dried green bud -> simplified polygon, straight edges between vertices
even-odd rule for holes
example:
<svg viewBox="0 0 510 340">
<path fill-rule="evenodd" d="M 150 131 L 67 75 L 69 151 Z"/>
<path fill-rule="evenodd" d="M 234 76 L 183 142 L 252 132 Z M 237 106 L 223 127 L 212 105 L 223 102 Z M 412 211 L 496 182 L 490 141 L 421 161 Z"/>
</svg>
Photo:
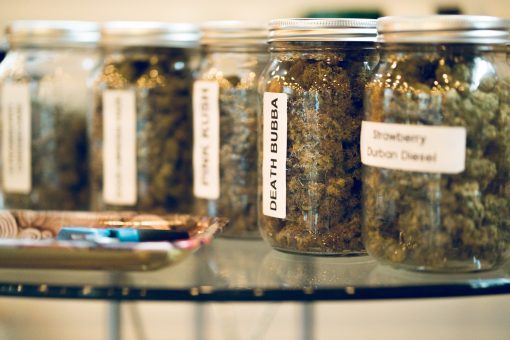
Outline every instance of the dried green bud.
<svg viewBox="0 0 510 340">
<path fill-rule="evenodd" d="M 366 167 L 364 173 L 364 227 L 366 246 L 370 253 L 378 258 L 414 269 L 445 270 L 475 270 L 492 267 L 501 261 L 510 241 L 510 226 L 506 221 L 510 220 L 510 111 L 508 101 L 510 90 L 509 74 L 496 74 L 495 68 L 488 68 L 484 74 L 479 75 L 479 62 L 493 62 L 474 47 L 465 46 L 421 53 L 392 54 L 388 57 L 395 67 L 377 70 L 392 80 L 398 75 L 399 83 L 392 87 L 374 79 L 368 86 L 366 94 L 367 102 L 366 118 L 372 121 L 416 125 L 432 125 L 464 127 L 467 133 L 465 170 L 458 174 L 437 174 Z"/>
<path fill-rule="evenodd" d="M 92 208 L 98 210 L 123 210 L 127 209 L 154 212 L 186 212 L 191 210 L 192 194 L 191 148 L 192 144 L 191 113 L 192 59 L 195 53 L 192 49 L 178 48 L 134 47 L 122 51 L 123 58 L 107 56 L 100 77 L 96 81 L 94 92 L 95 107 L 92 118 L 91 140 L 92 150 Z M 106 204 L 103 200 L 103 117 L 102 97 L 105 89 L 132 89 L 136 97 L 136 138 L 136 174 L 137 195 L 136 203 L 131 206 Z"/>
<path fill-rule="evenodd" d="M 275 248 L 291 252 L 321 254 L 357 254 L 364 253 L 361 237 L 361 166 L 359 149 L 360 129 L 363 111 L 363 98 L 364 88 L 377 58 L 374 51 L 362 48 L 368 44 L 345 44 L 325 43 L 329 48 L 310 47 L 275 55 L 273 66 L 265 75 L 263 92 L 287 93 L 287 156 L 286 167 L 287 189 L 286 206 L 287 215 L 284 220 L 261 215 L 259 221 L 262 233 Z"/>
</svg>

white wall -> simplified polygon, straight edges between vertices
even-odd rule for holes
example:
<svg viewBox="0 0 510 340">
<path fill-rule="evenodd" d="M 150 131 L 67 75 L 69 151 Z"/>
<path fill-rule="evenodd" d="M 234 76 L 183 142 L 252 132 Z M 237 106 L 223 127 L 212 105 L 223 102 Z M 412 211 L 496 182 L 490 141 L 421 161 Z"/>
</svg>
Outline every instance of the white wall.
<svg viewBox="0 0 510 340">
<path fill-rule="evenodd" d="M 443 299 L 403 300 L 320 303 L 313 306 L 315 313 L 314 340 L 487 340 L 510 340 L 510 295 L 499 296 Z M 145 303 L 129 303 L 123 306 L 122 340 L 313 340 L 302 336 L 302 305 L 294 303 L 272 304 L 264 303 L 210 304 L 205 307 L 206 319 L 202 322 L 203 332 L 197 330 L 197 305 L 182 303 L 149 302 Z M 107 307 L 106 302 L 20 299 L 2 298 L 0 302 L 0 340 L 55 340 L 107 340 Z"/>
</svg>

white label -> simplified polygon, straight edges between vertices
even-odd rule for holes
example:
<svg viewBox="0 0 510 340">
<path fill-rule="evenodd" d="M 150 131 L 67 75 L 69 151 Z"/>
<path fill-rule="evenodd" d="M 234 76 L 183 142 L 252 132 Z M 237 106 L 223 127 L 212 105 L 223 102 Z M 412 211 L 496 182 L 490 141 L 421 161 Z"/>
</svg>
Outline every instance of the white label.
<svg viewBox="0 0 510 340">
<path fill-rule="evenodd" d="M 417 125 L 393 124 L 363 121 L 361 133 L 361 160 L 364 165 L 392 169 L 421 172 L 455 174 L 462 172 L 465 168 L 466 130 L 462 127 L 431 126 Z"/>
<path fill-rule="evenodd" d="M 136 101 L 134 92 L 131 90 L 106 90 L 103 94 L 103 198 L 106 203 L 114 205 L 135 205 L 137 200 L 136 171 Z"/>
<path fill-rule="evenodd" d="M 263 165 L 262 169 L 263 187 L 263 215 L 282 219 L 286 217 L 286 170 L 287 148 L 287 95 L 283 93 L 277 93 L 265 92 L 263 99 Z"/>
<path fill-rule="evenodd" d="M 193 148 L 194 194 L 197 198 L 212 199 L 218 199 L 220 195 L 219 153 L 220 142 L 219 129 L 219 87 L 217 82 L 211 81 L 198 81 L 194 82 L 193 97 Z"/>
<path fill-rule="evenodd" d="M 26 194 L 30 192 L 32 184 L 31 175 L 31 114 L 29 85 L 25 83 L 11 84 L 8 83 L 3 85 L 1 99 L 2 123 L 2 160 L 3 188 L 5 192 Z"/>
</svg>

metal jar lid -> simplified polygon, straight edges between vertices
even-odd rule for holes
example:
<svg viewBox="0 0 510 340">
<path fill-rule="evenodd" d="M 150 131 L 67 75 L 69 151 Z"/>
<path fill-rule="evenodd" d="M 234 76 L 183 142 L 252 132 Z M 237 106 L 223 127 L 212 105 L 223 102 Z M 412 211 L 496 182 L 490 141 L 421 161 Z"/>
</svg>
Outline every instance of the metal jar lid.
<svg viewBox="0 0 510 340">
<path fill-rule="evenodd" d="M 237 45 L 263 45 L 267 43 L 268 37 L 268 24 L 261 22 L 228 21 L 227 21 L 210 21 L 201 25 L 201 44 L 206 45 Z"/>
<path fill-rule="evenodd" d="M 6 35 L 10 46 L 14 48 L 19 47 L 47 47 L 70 46 L 78 46 L 91 47 L 96 45 L 99 39 L 99 26 L 96 22 L 80 21 L 43 21 L 37 20 L 33 21 L 27 20 L 15 21 L 9 24 L 6 29 Z"/>
<path fill-rule="evenodd" d="M 354 19 L 332 18 L 317 19 L 305 18 L 297 18 L 293 19 L 279 19 L 270 21 L 269 26 L 269 42 L 280 41 L 343 41 L 366 42 L 374 42 L 376 39 L 376 20 L 370 19 Z"/>
<path fill-rule="evenodd" d="M 384 17 L 377 20 L 378 41 L 383 42 L 414 43 L 470 43 L 493 44 L 503 44 L 508 41 L 510 25 L 510 21 L 502 18 L 486 16 L 450 15 L 437 15 L 433 16 L 403 17 Z"/>
<path fill-rule="evenodd" d="M 101 45 L 106 46 L 122 47 L 135 46 L 168 47 L 193 47 L 197 46 L 199 39 L 199 30 L 195 25 L 184 23 L 145 22 L 143 21 L 116 21 L 105 23 L 101 29 Z"/>
</svg>

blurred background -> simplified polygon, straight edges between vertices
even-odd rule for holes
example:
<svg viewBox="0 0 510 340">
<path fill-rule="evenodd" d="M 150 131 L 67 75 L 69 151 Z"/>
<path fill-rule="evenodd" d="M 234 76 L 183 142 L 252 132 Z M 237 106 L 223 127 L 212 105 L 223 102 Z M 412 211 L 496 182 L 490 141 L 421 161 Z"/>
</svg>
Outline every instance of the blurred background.
<svg viewBox="0 0 510 340">
<path fill-rule="evenodd" d="M 127 303 L 122 306 L 123 339 L 198 339 L 252 340 L 259 339 L 391 339 L 506 340 L 510 339 L 510 295 L 501 296 L 441 299 L 408 300 L 398 301 L 318 303 L 307 307 L 294 303 L 272 304 L 215 304 L 197 305 L 182 303 Z M 439 13 L 456 13 L 510 17 L 510 4 L 508 0 L 465 0 L 461 1 L 429 0 L 416 1 L 404 0 L 356 0 L 279 0 L 188 0 L 184 1 L 164 0 L 0 0 L 0 26 L 4 27 L 9 21 L 20 19 L 58 19 L 103 21 L 116 20 L 150 20 L 199 23 L 208 20 L 230 19 L 249 20 L 265 20 L 284 17 L 323 16 L 419 15 Z M 0 298 L 0 340 L 35 339 L 107 339 L 108 303 L 92 301 L 70 301 Z M 304 317 L 311 309 L 313 313 L 313 328 L 303 329 Z"/>
<path fill-rule="evenodd" d="M 104 21 L 113 20 L 147 20 L 180 21 L 197 23 L 207 20 L 232 19 L 249 20 L 267 20 L 276 18 L 297 17 L 319 12 L 325 14 L 329 13 L 348 12 L 375 11 L 385 15 L 421 15 L 437 13 L 439 11 L 460 11 L 465 14 L 494 15 L 510 17 L 510 6 L 507 0 L 464 0 L 460 1 L 448 0 L 424 0 L 420 1 L 398 0 L 385 1 L 381 0 L 358 0 L 354 1 L 342 0 L 284 0 L 280 1 L 268 0 L 253 1 L 249 0 L 189 0 L 185 1 L 165 0 L 89 0 L 85 1 L 73 0 L 1 0 L 0 5 L 0 25 L 4 26 L 8 21 L 18 19 L 71 19 Z"/>
</svg>

